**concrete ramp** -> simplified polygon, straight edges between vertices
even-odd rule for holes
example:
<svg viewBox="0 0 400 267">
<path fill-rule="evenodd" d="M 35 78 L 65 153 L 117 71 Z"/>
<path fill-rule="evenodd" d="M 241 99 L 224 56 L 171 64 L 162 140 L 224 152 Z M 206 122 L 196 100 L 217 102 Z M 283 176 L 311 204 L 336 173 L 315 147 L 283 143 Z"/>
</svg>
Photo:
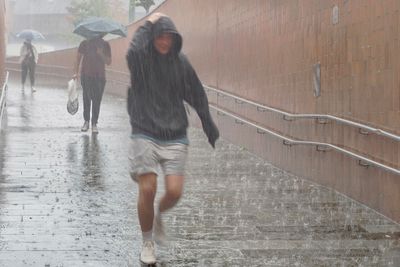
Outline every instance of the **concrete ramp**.
<svg viewBox="0 0 400 267">
<path fill-rule="evenodd" d="M 98 136 L 80 132 L 81 110 L 73 117 L 66 112 L 66 90 L 57 88 L 39 88 L 35 94 L 28 89 L 22 91 L 18 85 L 10 84 L 6 120 L 7 127 L 0 137 L 0 266 L 140 266 L 138 258 L 141 236 L 136 210 L 137 188 L 128 175 L 127 149 L 129 141 L 129 125 L 124 99 L 105 94 L 101 109 Z M 361 266 L 400 266 L 400 227 L 372 210 L 334 191 L 308 182 L 283 171 L 243 149 L 224 140 L 218 141 L 216 151 L 210 148 L 202 131 L 192 128 L 190 132 L 190 154 L 187 166 L 186 190 L 180 204 L 165 217 L 170 239 L 169 246 L 158 250 L 161 266 Z M 161 177 L 159 191 L 163 190 Z"/>
</svg>

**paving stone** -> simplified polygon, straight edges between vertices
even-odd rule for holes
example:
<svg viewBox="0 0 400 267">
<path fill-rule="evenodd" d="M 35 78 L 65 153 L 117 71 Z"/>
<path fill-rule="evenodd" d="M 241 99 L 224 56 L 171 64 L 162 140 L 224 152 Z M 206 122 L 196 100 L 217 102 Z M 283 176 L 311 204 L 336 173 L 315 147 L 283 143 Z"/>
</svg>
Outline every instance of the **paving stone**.
<svg viewBox="0 0 400 267">
<path fill-rule="evenodd" d="M 73 117 L 66 112 L 67 90 L 56 88 L 38 88 L 37 93 L 22 92 L 17 85 L 10 85 L 7 106 L 7 129 L 0 134 L 0 266 L 140 266 L 138 259 L 141 237 L 136 205 L 137 189 L 128 174 L 127 150 L 130 130 L 124 99 L 105 94 L 101 110 L 98 136 L 80 132 L 82 121 L 81 110 Z M 159 266 L 189 267 L 194 266 L 386 266 L 400 267 L 400 227 L 383 216 L 336 192 L 280 170 L 242 148 L 223 140 L 218 141 L 216 150 L 212 150 L 201 130 L 192 127 L 189 132 L 191 142 L 187 164 L 185 192 L 181 202 L 163 218 L 170 237 L 168 248 L 158 248 Z M 159 179 L 158 199 L 163 191 L 163 179 Z"/>
</svg>

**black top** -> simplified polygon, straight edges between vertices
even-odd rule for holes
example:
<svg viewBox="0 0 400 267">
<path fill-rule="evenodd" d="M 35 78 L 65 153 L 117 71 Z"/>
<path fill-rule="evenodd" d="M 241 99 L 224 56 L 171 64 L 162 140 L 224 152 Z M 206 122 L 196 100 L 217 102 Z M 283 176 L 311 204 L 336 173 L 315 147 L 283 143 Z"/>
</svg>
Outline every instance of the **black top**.
<svg viewBox="0 0 400 267">
<path fill-rule="evenodd" d="M 109 43 L 105 41 L 101 38 L 92 38 L 94 39 L 86 40 L 82 41 L 78 49 L 78 52 L 83 55 L 81 73 L 82 76 L 87 76 L 100 79 L 105 81 L 105 64 L 101 57 L 97 52 L 98 48 L 102 49 L 105 55 L 111 57 L 111 49 Z"/>
<path fill-rule="evenodd" d="M 196 111 L 201 120 L 203 129 L 207 136 L 210 143 L 213 147 L 219 136 L 219 132 L 212 119 L 209 111 L 208 100 L 203 87 L 196 73 L 187 58 L 181 51 L 182 39 L 171 19 L 162 16 L 154 25 L 148 21 L 137 30 L 132 40 L 126 57 L 131 76 L 131 85 L 128 91 L 128 111 L 133 134 L 141 133 L 160 140 L 171 140 L 185 137 L 188 125 L 188 119 L 184 105 L 184 101 L 191 105 Z M 154 38 L 164 32 L 168 32 L 174 35 L 173 47 L 167 55 L 162 55 L 156 51 L 153 45 Z"/>
</svg>

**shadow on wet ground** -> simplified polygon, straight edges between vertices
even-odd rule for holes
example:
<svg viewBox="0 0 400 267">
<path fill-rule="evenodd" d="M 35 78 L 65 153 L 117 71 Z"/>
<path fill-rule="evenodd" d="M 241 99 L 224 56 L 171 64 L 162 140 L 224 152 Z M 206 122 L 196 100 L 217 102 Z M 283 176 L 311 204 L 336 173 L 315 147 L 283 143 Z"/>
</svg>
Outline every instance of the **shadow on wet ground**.
<svg viewBox="0 0 400 267">
<path fill-rule="evenodd" d="M 82 123 L 81 110 L 73 117 L 66 112 L 67 91 L 53 88 L 39 88 L 33 95 L 30 90 L 22 91 L 17 85 L 10 85 L 7 112 L 7 128 L 0 136 L 0 266 L 141 266 L 138 259 L 141 237 L 136 211 L 137 188 L 128 175 L 127 151 L 129 139 L 129 124 L 124 100 L 105 94 L 101 110 L 98 135 L 79 132 Z M 190 129 L 190 145 L 185 193 L 177 207 L 164 217 L 170 238 L 169 247 L 157 249 L 160 261 L 159 266 L 400 266 L 400 227 L 371 210 L 335 192 L 284 172 L 243 149 L 224 140 L 219 141 L 216 151 L 210 148 L 203 133 L 197 129 Z"/>
</svg>

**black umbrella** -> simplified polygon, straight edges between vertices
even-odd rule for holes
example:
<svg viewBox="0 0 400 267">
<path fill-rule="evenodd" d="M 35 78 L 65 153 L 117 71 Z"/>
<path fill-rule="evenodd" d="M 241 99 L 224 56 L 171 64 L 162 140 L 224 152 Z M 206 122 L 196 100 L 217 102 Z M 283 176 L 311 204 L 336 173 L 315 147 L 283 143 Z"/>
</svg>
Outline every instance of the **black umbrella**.
<svg viewBox="0 0 400 267">
<path fill-rule="evenodd" d="M 119 23 L 112 20 L 105 18 L 95 17 L 91 17 L 86 19 L 77 25 L 73 32 L 86 38 L 89 39 L 93 38 L 107 34 L 113 34 L 125 37 L 127 36 L 127 30 L 125 26 Z"/>
</svg>

